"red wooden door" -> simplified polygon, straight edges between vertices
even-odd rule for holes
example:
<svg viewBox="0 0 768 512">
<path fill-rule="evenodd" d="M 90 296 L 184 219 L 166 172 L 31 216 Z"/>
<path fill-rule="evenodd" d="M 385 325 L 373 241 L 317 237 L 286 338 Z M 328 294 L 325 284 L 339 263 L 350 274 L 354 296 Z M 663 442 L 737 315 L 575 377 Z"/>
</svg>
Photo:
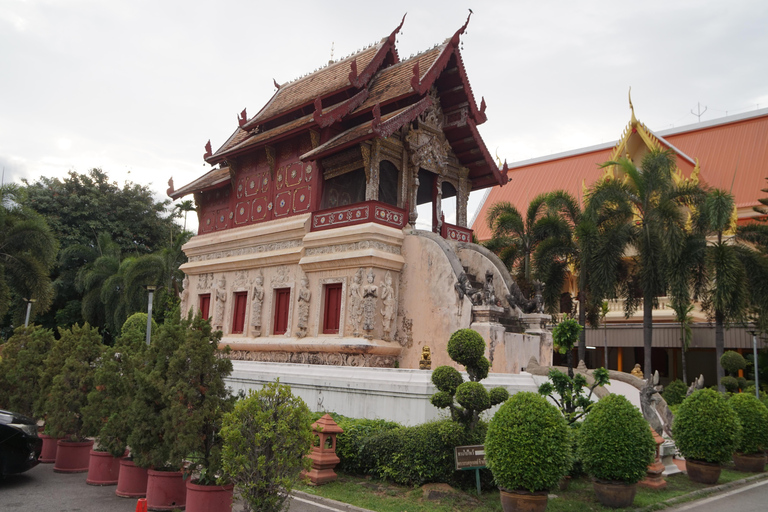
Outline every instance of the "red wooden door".
<svg viewBox="0 0 768 512">
<path fill-rule="evenodd" d="M 277 335 L 286 333 L 288 325 L 288 317 L 290 302 L 290 288 L 283 288 L 281 289 L 275 289 L 274 310 L 274 317 L 273 334 Z"/>
<path fill-rule="evenodd" d="M 247 292 L 236 292 L 234 295 L 234 306 L 232 330 L 232 334 L 242 334 L 244 329 L 245 314 L 247 303 Z"/>
<path fill-rule="evenodd" d="M 342 287 L 342 283 L 333 283 L 325 285 L 325 305 L 323 331 L 324 334 L 339 334 L 341 305 Z"/>
<path fill-rule="evenodd" d="M 207 320 L 209 319 L 210 300 L 211 296 L 210 294 L 200 294 L 199 297 L 199 306 L 200 312 L 202 319 Z"/>
</svg>

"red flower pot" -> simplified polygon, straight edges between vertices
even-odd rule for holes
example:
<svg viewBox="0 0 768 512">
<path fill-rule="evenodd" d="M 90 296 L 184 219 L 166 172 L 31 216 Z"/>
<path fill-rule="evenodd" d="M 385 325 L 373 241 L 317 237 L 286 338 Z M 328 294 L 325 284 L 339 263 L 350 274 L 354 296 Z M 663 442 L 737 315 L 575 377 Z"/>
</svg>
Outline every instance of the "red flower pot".
<svg viewBox="0 0 768 512">
<path fill-rule="evenodd" d="M 38 460 L 41 463 L 54 463 L 56 459 L 57 449 L 57 443 L 60 438 L 56 438 L 40 433 L 39 436 L 43 441 L 42 450 Z"/>
<path fill-rule="evenodd" d="M 120 467 L 120 462 L 121 458 L 126 456 L 127 452 L 120 457 L 114 457 L 108 452 L 90 450 L 90 455 L 88 471 L 88 475 L 86 481 L 87 484 L 92 485 L 104 486 L 117 484 Z"/>
<path fill-rule="evenodd" d="M 186 486 L 186 512 L 228 512 L 232 511 L 233 493 L 234 484 L 222 486 L 212 485 L 200 485 L 196 483 L 197 481 L 188 480 Z"/>
<path fill-rule="evenodd" d="M 148 473 L 147 469 L 138 467 L 128 458 L 124 458 L 120 460 L 120 469 L 118 477 L 117 488 L 115 492 L 117 496 L 129 498 L 140 498 L 146 496 Z"/>
<path fill-rule="evenodd" d="M 155 511 L 164 511 L 176 509 L 184 509 L 186 501 L 186 487 L 182 472 L 164 471 L 159 471 L 148 469 L 147 491 L 146 496 L 148 509 Z"/>
<path fill-rule="evenodd" d="M 57 443 L 57 451 L 56 458 L 53 470 L 59 473 L 77 473 L 88 472 L 90 455 L 89 454 L 94 443 L 92 440 L 81 442 L 71 442 L 60 439 Z"/>
</svg>

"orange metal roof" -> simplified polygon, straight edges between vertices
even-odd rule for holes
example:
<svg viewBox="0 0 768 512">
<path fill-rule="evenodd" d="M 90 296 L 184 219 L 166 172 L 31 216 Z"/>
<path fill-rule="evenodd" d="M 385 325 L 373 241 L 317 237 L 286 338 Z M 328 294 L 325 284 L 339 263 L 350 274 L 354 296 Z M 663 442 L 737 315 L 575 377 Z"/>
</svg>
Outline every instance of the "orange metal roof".
<svg viewBox="0 0 768 512">
<path fill-rule="evenodd" d="M 750 113 L 722 118 L 718 120 L 661 131 L 654 134 L 689 156 L 699 161 L 701 181 L 709 186 L 733 191 L 738 208 L 748 208 L 759 204 L 758 199 L 766 196 L 760 189 L 765 188 L 768 175 L 768 109 L 762 109 Z M 613 142 L 526 161 L 511 165 L 508 174 L 510 181 L 505 187 L 494 186 L 486 197 L 475 218 L 472 228 L 480 241 L 491 238 L 491 232 L 487 225 L 486 217 L 489 207 L 498 201 L 507 201 L 514 205 L 523 213 L 532 199 L 542 193 L 562 188 L 582 200 L 582 181 L 588 186 L 602 175 L 599 165 L 609 160 L 616 144 Z M 686 173 L 691 165 L 679 157 L 678 164 Z"/>
</svg>

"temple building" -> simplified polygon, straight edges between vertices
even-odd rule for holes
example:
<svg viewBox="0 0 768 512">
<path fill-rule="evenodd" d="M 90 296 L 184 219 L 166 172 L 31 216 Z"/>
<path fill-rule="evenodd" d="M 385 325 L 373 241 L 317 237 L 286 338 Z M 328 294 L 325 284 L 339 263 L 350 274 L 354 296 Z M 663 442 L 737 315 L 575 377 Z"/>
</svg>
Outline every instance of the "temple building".
<svg viewBox="0 0 768 512">
<path fill-rule="evenodd" d="M 736 201 L 735 217 L 739 224 L 752 221 L 761 215 L 752 209 L 760 204 L 759 199 L 765 196 L 768 156 L 768 108 L 656 132 L 636 119 L 630 100 L 631 116 L 628 124 L 617 141 L 510 164 L 507 174 L 510 184 L 489 189 L 474 219 L 472 227 L 479 241 L 489 240 L 493 236 L 487 221 L 487 212 L 496 202 L 507 201 L 524 213 L 532 199 L 541 193 L 564 189 L 583 203 L 585 189 L 607 173 L 618 172 L 613 167 L 601 168 L 601 164 L 626 156 L 638 164 L 651 148 L 670 149 L 676 154 L 677 179 L 692 179 L 705 185 L 731 191 Z M 587 346 L 595 348 L 587 351 L 587 365 L 592 368 L 603 365 L 605 343 L 608 347 L 609 368 L 629 372 L 635 364 L 643 362 L 642 305 L 630 318 L 624 317 L 624 300 L 611 300 L 606 318 L 606 329 L 586 329 Z M 681 377 L 680 328 L 667 297 L 658 297 L 659 307 L 653 311 L 653 368 L 658 369 L 664 382 Z M 703 372 L 708 385 L 715 382 L 714 328 L 698 304 L 693 311 L 692 339 L 686 356 L 689 380 Z M 743 327 L 733 326 L 725 332 L 725 349 L 752 353 L 752 335 Z M 565 314 L 577 306 L 578 285 L 575 279 L 569 279 L 562 290 L 561 312 Z"/>
<path fill-rule="evenodd" d="M 353 366 L 418 368 L 425 359 L 434 365 L 451 364 L 444 348 L 452 331 L 472 326 L 485 335 L 493 372 L 518 372 L 532 356 L 544 363 L 551 360 L 551 342 L 536 304 L 522 297 L 507 270 L 495 256 L 472 242 L 472 230 L 467 227 L 467 203 L 469 192 L 507 183 L 506 169 L 498 169 L 477 128 L 487 120 L 485 100 L 476 101 L 462 58 L 459 43 L 470 19 L 444 42 L 402 61 L 395 45 L 402 23 L 379 42 L 288 83 L 278 84 L 271 100 L 252 118 L 243 110 L 233 133 L 216 152 L 208 142 L 204 157 L 213 169 L 177 190 L 171 180 L 168 195 L 175 200 L 192 193 L 197 207 L 200 232 L 183 247 L 189 261 L 181 267 L 186 275 L 181 310 L 199 312 L 224 334 L 222 344 L 231 346 L 233 359 Z M 431 231 L 416 230 L 417 205 L 431 204 Z M 442 212 L 447 200 L 455 202 L 456 224 L 446 223 Z"/>
</svg>

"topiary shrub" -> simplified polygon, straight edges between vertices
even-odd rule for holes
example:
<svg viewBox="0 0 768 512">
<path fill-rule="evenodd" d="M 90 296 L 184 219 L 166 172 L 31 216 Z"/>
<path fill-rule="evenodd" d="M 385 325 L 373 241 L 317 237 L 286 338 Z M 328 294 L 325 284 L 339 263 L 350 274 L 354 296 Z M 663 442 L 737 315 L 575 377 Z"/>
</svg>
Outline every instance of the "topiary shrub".
<svg viewBox="0 0 768 512">
<path fill-rule="evenodd" d="M 311 460 L 306 456 L 310 452 L 313 440 L 310 411 L 302 400 L 292 394 L 289 386 L 275 382 L 266 385 L 258 391 L 250 391 L 246 398 L 237 402 L 232 412 L 224 415 L 221 433 L 224 440 L 222 456 L 224 469 L 238 488 L 242 497 L 252 509 L 265 512 L 276 512 L 283 510 L 285 502 L 302 470 L 310 470 Z"/>
<path fill-rule="evenodd" d="M 687 391 L 687 387 L 683 381 L 677 379 L 666 385 L 663 391 L 662 395 L 668 406 L 672 406 L 680 404 L 685 399 Z"/>
<path fill-rule="evenodd" d="M 742 377 L 737 377 L 737 379 L 739 390 L 743 390 L 742 391 L 746 389 L 748 385 L 748 382 L 746 378 Z"/>
<path fill-rule="evenodd" d="M 501 387 L 494 388 L 490 393 L 478 382 L 487 377 L 491 364 L 484 355 L 485 342 L 481 335 L 472 329 L 460 329 L 453 333 L 448 342 L 447 351 L 450 357 L 458 363 L 464 365 L 470 378 L 470 382 L 464 382 L 461 374 L 455 368 L 448 366 L 440 366 L 432 372 L 432 381 L 439 391 L 431 396 L 431 403 L 436 407 L 442 409 L 446 408 L 450 409 L 452 419 L 463 424 L 468 429 L 473 430 L 478 423 L 480 413 L 506 400 L 509 396 L 508 391 Z"/>
<path fill-rule="evenodd" d="M 736 451 L 746 455 L 759 454 L 763 453 L 768 447 L 768 409 L 753 394 L 739 393 L 730 398 L 729 403 L 737 415 L 742 427 L 742 433 L 735 449 Z"/>
<path fill-rule="evenodd" d="M 722 464 L 730 460 L 741 434 L 741 426 L 735 412 L 728 404 L 722 395 L 712 389 L 702 389 L 695 392 L 683 401 L 673 421 L 672 430 L 673 437 L 678 449 L 686 459 L 690 459 L 712 463 Z"/>
<path fill-rule="evenodd" d="M 746 367 L 746 360 L 742 355 L 734 351 L 725 351 L 720 359 L 720 363 L 727 374 L 734 377 L 738 376 L 739 370 L 744 370 Z"/>
<path fill-rule="evenodd" d="M 721 382 L 726 391 L 730 393 L 739 393 L 739 384 L 737 378 L 732 376 L 728 375 L 721 379 Z"/>
<path fill-rule="evenodd" d="M 648 424 L 641 412 L 622 395 L 610 394 L 599 401 L 593 406 L 590 413 L 584 420 L 579 433 L 578 454 L 588 474 L 600 480 L 619 481 L 629 484 L 635 484 L 645 477 L 648 465 L 653 462 L 656 446 Z"/>
<path fill-rule="evenodd" d="M 496 413 L 489 424 L 485 442 L 486 460 L 498 486 L 507 490 L 544 491 L 556 485 L 571 467 L 571 440 L 566 422 L 561 413 L 543 397 L 535 393 L 519 392 L 506 401 Z"/>
<path fill-rule="evenodd" d="M 39 400 L 41 389 L 39 385 L 44 362 L 48 352 L 55 341 L 52 331 L 38 326 L 33 325 L 28 327 L 19 327 L 15 329 L 14 333 L 2 347 L 2 358 L 0 358 L 0 408 L 20 413 L 33 418 L 42 418 L 42 411 L 36 409 L 35 405 Z"/>
</svg>

